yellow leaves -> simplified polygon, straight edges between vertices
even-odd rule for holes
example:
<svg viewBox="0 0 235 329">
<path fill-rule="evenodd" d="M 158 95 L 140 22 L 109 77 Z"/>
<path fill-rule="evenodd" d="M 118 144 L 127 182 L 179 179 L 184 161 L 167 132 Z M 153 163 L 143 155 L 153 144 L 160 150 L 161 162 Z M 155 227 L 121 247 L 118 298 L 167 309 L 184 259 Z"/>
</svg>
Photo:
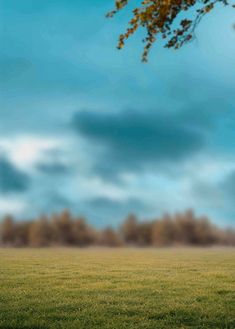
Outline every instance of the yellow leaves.
<svg viewBox="0 0 235 329">
<path fill-rule="evenodd" d="M 129 26 L 124 34 L 121 34 L 119 38 L 118 48 L 121 49 L 124 47 L 125 41 L 141 27 L 146 28 L 146 36 L 143 41 L 145 44 L 142 59 L 143 61 L 147 61 L 149 51 L 156 40 L 156 36 L 159 34 L 162 38 L 167 40 L 165 47 L 178 49 L 193 38 L 194 31 L 197 25 L 203 16 L 211 11 L 214 7 L 215 3 L 219 2 L 227 5 L 226 0 L 200 0 L 200 2 L 196 0 L 143 0 L 138 7 L 133 10 L 133 16 L 129 22 Z M 191 8 L 193 9 L 196 2 L 202 4 L 201 8 L 194 10 L 195 14 L 193 20 L 190 20 L 185 17 L 180 21 L 180 28 L 175 29 L 175 21 L 178 15 Z M 126 6 L 130 0 L 116 0 L 115 4 L 117 8 L 106 16 L 111 17 Z M 190 11 L 190 16 L 192 15 L 192 11 Z"/>
<path fill-rule="evenodd" d="M 124 47 L 124 43 L 125 35 L 121 34 L 119 37 L 119 42 L 117 47 L 118 49 L 122 49 Z"/>
<path fill-rule="evenodd" d="M 128 1 L 129 0 L 116 0 L 116 9 L 119 10 L 120 10 L 127 5 Z"/>
<path fill-rule="evenodd" d="M 107 13 L 106 16 L 107 18 L 111 18 L 112 17 L 119 11 L 128 4 L 128 0 L 116 0 L 115 3 L 115 7 L 117 8 Z"/>
<path fill-rule="evenodd" d="M 209 13 L 214 7 L 214 4 L 212 3 L 204 7 L 204 11 L 205 13 Z"/>
</svg>

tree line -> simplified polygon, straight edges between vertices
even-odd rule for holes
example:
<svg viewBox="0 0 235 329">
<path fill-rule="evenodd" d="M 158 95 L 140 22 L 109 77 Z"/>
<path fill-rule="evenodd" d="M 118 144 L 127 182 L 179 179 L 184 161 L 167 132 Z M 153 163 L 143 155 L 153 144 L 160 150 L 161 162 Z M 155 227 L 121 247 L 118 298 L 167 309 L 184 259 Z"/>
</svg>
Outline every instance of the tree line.
<svg viewBox="0 0 235 329">
<path fill-rule="evenodd" d="M 62 212 L 51 216 L 42 216 L 30 221 L 19 221 L 10 216 L 4 217 L 0 224 L 0 245 L 14 247 L 37 247 L 60 246 L 75 246 L 79 247 L 98 246 L 107 246 L 111 247 L 128 246 L 137 246 L 142 247 L 153 246 L 157 247 L 166 246 L 178 246 L 182 245 L 203 246 L 220 245 L 231 246 L 235 246 L 235 231 L 231 229 L 223 229 L 213 225 L 209 219 L 205 217 L 196 217 L 193 211 L 189 210 L 183 213 L 172 215 L 165 215 L 159 218 L 148 221 L 141 221 L 134 215 L 129 215 L 123 222 L 117 230 L 109 227 L 99 230 L 89 225 L 85 218 L 75 217 L 66 209 Z"/>
</svg>

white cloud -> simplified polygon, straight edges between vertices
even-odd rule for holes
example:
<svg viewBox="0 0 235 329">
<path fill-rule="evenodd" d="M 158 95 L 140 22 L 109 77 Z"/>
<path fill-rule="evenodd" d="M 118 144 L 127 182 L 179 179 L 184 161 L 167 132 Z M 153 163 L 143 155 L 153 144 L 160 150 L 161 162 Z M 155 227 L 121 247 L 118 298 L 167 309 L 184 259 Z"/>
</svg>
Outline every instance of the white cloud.
<svg viewBox="0 0 235 329">
<path fill-rule="evenodd" d="M 29 135 L 19 135 L 21 136 L 16 136 L 9 138 L 0 138 L 0 155 L 5 153 L 14 164 L 16 166 L 21 169 L 29 171 L 33 169 L 34 165 L 43 158 L 45 152 L 56 149 L 60 148 L 65 142 L 59 139 L 49 137 L 45 137 Z"/>
<path fill-rule="evenodd" d="M 26 211 L 28 207 L 26 203 L 23 201 L 17 199 L 3 198 L 0 198 L 0 215 L 10 214 L 13 215 L 17 215 L 17 216 L 22 214 Z"/>
</svg>

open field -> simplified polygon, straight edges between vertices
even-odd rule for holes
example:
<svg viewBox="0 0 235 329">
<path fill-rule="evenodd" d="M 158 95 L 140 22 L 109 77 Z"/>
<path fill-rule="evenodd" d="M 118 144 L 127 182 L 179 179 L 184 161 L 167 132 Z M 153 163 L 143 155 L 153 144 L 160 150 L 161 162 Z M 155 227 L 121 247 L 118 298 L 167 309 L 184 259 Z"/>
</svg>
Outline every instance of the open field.
<svg viewBox="0 0 235 329">
<path fill-rule="evenodd" d="M 32 329 L 61 328 L 77 329 L 110 328 L 141 328 L 145 329 L 170 328 L 209 328 L 213 329 L 230 328 L 235 328 L 235 249 L 99 249 L 0 249 L 0 328 L 28 328 Z"/>
</svg>

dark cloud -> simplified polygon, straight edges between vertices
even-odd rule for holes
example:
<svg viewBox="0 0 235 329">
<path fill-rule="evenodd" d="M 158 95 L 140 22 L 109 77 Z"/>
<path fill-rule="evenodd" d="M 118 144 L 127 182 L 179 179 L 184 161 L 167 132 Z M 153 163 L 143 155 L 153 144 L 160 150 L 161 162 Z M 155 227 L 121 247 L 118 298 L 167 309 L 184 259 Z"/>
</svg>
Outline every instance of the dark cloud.
<svg viewBox="0 0 235 329">
<path fill-rule="evenodd" d="M 188 112 L 163 114 L 159 112 L 147 112 L 130 111 L 113 114 L 104 114 L 84 111 L 78 113 L 74 116 L 72 124 L 77 133 L 81 135 L 91 142 L 94 152 L 101 148 L 103 151 L 95 155 L 96 167 L 97 172 L 107 178 L 122 172 L 138 171 L 147 168 L 156 168 L 157 165 L 177 163 L 184 160 L 198 152 L 204 147 L 204 133 L 203 128 L 207 128 L 208 121 L 196 114 Z"/>
<path fill-rule="evenodd" d="M 222 190 L 226 193 L 226 197 L 230 200 L 233 201 L 234 211 L 235 209 L 235 170 L 229 174 L 221 185 Z"/>
<path fill-rule="evenodd" d="M 221 185 L 220 187 L 224 193 L 224 200 L 225 208 L 223 214 L 225 216 L 228 223 L 234 226 L 235 224 L 235 170 L 229 174 Z"/>
<path fill-rule="evenodd" d="M 223 201 L 223 204 L 226 204 L 226 207 L 231 207 L 235 210 L 235 170 L 231 172 L 221 181 L 219 182 L 210 182 L 212 183 L 204 182 L 198 182 L 194 186 L 194 190 L 196 194 L 200 196 L 207 201 L 211 199 L 214 204 L 214 208 L 218 202 Z"/>
<path fill-rule="evenodd" d="M 107 220 L 108 222 L 114 218 L 115 220 L 122 219 L 130 213 L 135 213 L 138 215 L 145 215 L 152 212 L 152 208 L 148 205 L 142 201 L 136 198 L 130 198 L 126 200 L 114 200 L 104 197 L 98 197 L 90 200 L 86 203 L 87 208 L 94 214 L 100 218 Z"/>
<path fill-rule="evenodd" d="M 1 159 L 0 157 L 0 192 L 5 193 L 13 193 L 11 192 L 18 193 L 23 192 L 27 190 L 29 186 L 30 180 L 27 174 L 24 173 L 18 169 L 7 159 L 2 157 Z"/>
<path fill-rule="evenodd" d="M 127 200 L 123 201 L 118 201 L 103 197 L 98 197 L 89 201 L 88 204 L 92 207 L 98 208 L 101 209 L 106 208 L 115 209 L 119 208 L 118 209 L 122 208 L 126 210 L 126 208 L 129 208 L 130 211 L 136 209 L 146 209 L 147 207 L 144 203 L 139 200 L 135 198 L 131 198 Z"/>
<path fill-rule="evenodd" d="M 42 156 L 42 160 L 39 161 L 36 165 L 37 170 L 41 173 L 43 174 L 52 176 L 69 174 L 72 170 L 71 166 L 70 166 L 65 162 L 64 157 L 65 156 L 63 148 L 55 147 L 43 151 Z"/>
<path fill-rule="evenodd" d="M 1 57 L 0 60 L 0 68 L 1 78 L 2 82 L 5 82 L 12 81 L 12 79 L 15 79 L 20 76 L 31 68 L 32 65 L 30 61 L 24 58 L 5 57 Z"/>
<path fill-rule="evenodd" d="M 60 175 L 69 173 L 70 170 L 69 169 L 65 164 L 59 162 L 56 162 L 52 163 L 41 163 L 37 165 L 37 169 L 44 174 L 51 175 Z"/>
<path fill-rule="evenodd" d="M 211 213 L 212 217 L 221 219 L 226 217 L 226 223 L 234 225 L 235 211 L 235 170 L 226 175 L 224 179 L 218 182 L 214 181 L 196 181 L 192 186 L 192 191 L 194 199 L 198 207 L 202 207 L 207 210 L 207 213 Z"/>
<path fill-rule="evenodd" d="M 49 208 L 51 212 L 57 212 L 62 210 L 66 208 L 70 209 L 71 208 L 74 206 L 72 201 L 71 201 L 65 196 L 61 194 L 56 192 L 57 191 L 52 191 L 51 193 L 47 193 L 45 198 L 43 201 L 43 203 L 42 208 L 45 209 L 45 213 L 46 211 L 47 213 Z"/>
<path fill-rule="evenodd" d="M 31 206 L 30 217 L 38 216 L 40 214 L 48 214 L 48 215 L 60 212 L 66 209 L 73 211 L 75 207 L 74 203 L 65 195 L 52 189 L 53 190 L 47 191 L 37 191 L 37 193 L 31 193 L 28 197 L 28 201 Z M 27 219 L 29 216 L 29 214 L 26 214 Z"/>
</svg>

